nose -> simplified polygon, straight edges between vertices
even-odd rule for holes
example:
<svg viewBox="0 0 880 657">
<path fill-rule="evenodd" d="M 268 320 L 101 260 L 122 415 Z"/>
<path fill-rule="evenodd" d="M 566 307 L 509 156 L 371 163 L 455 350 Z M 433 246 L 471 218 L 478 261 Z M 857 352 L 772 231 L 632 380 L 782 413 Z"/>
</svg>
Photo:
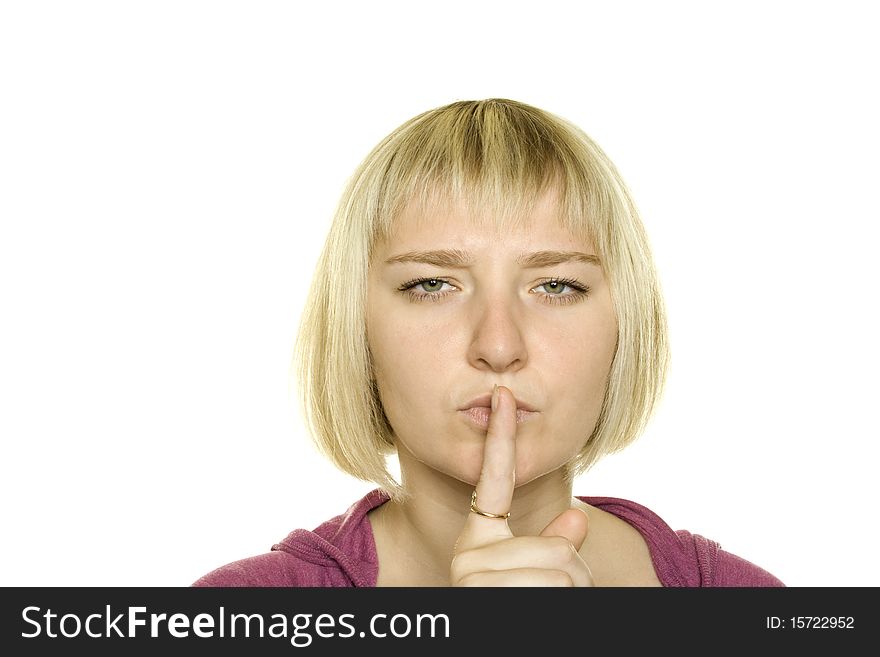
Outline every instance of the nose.
<svg viewBox="0 0 880 657">
<path fill-rule="evenodd" d="M 476 307 L 473 333 L 468 355 L 469 363 L 478 369 L 500 372 L 522 369 L 526 365 L 527 355 L 519 309 L 513 298 L 502 293 L 495 293 L 489 299 L 488 295 L 475 301 Z"/>
</svg>

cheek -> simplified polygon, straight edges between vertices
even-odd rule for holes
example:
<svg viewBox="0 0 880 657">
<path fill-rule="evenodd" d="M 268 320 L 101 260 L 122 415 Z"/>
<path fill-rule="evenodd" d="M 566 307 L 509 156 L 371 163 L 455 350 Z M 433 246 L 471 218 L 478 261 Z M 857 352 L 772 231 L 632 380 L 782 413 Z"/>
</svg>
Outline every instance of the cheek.
<svg viewBox="0 0 880 657">
<path fill-rule="evenodd" d="M 601 323 L 597 322 L 592 325 L 581 326 L 574 330 L 564 330 L 557 332 L 553 338 L 544 341 L 540 356 L 541 366 L 562 393 L 566 395 L 582 396 L 581 392 L 592 396 L 598 391 L 603 395 L 605 385 L 615 353 L 617 337 L 616 325 L 610 322 Z"/>
<path fill-rule="evenodd" d="M 370 333 L 370 348 L 377 377 L 388 389 L 399 389 L 398 394 L 406 396 L 419 394 L 437 380 L 436 375 L 443 361 L 443 345 L 436 332 L 427 332 L 418 327 L 397 325 L 385 327 Z"/>
<path fill-rule="evenodd" d="M 542 449 L 548 449 L 565 461 L 577 453 L 594 429 L 600 413 L 616 348 L 617 337 L 616 326 L 612 323 L 598 323 L 592 326 L 582 326 L 576 332 L 561 332 L 556 334 L 556 339 L 545 342 L 545 347 L 539 357 L 541 362 L 540 368 L 546 375 L 543 379 L 546 385 L 545 389 L 550 396 L 546 401 L 551 412 L 547 419 L 547 431 L 552 437 L 544 436 L 539 444 L 532 444 L 531 458 L 538 460 Z"/>
<path fill-rule="evenodd" d="M 420 444 L 433 432 L 428 429 L 439 429 L 443 421 L 440 403 L 445 399 L 444 379 L 439 374 L 449 370 L 449 363 L 445 363 L 443 353 L 444 346 L 439 332 L 426 330 L 424 326 L 416 326 L 399 322 L 392 324 L 379 319 L 371 327 L 368 334 L 379 395 L 385 414 L 396 436 L 396 440 L 404 442 L 414 453 L 421 453 L 425 446 Z"/>
</svg>

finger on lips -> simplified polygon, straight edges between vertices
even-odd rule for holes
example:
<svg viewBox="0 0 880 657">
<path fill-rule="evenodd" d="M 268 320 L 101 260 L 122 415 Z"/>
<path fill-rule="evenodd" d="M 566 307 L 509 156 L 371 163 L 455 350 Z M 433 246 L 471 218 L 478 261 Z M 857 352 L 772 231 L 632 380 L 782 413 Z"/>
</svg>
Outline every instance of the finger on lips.
<svg viewBox="0 0 880 657">
<path fill-rule="evenodd" d="M 475 504 L 480 510 L 493 514 L 504 515 L 510 511 L 515 483 L 515 458 L 516 408 L 510 392 L 506 387 L 496 386 L 493 392 L 493 406 L 490 416 L 485 443 L 480 477 L 475 488 L 476 495 Z M 503 535 L 512 536 L 506 520 L 481 516 L 475 513 L 470 513 L 467 523 L 467 529 L 496 539 Z"/>
<path fill-rule="evenodd" d="M 496 385 L 493 395 L 480 475 L 472 499 L 472 509 L 503 517 L 486 517 L 476 512 L 469 513 L 456 545 L 451 565 L 451 580 L 457 586 L 593 586 L 592 576 L 589 568 L 578 553 L 587 533 L 587 515 L 580 510 L 569 509 L 558 515 L 539 536 L 514 536 L 504 515 L 510 512 L 515 484 L 516 442 L 516 403 L 509 389 Z"/>
</svg>

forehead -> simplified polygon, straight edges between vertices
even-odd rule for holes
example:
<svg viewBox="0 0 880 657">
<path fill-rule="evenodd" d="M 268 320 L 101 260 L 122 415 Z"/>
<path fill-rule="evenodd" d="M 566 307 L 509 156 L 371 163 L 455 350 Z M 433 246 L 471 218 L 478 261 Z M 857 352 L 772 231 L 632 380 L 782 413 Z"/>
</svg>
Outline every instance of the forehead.
<svg viewBox="0 0 880 657">
<path fill-rule="evenodd" d="M 590 240 L 572 232 L 562 219 L 556 193 L 548 192 L 534 199 L 518 212 L 506 212 L 465 202 L 449 200 L 434 200 L 428 203 L 408 203 L 394 219 L 389 233 L 377 246 L 381 249 L 413 247 L 424 248 L 433 244 L 455 243 L 460 244 L 490 242 L 495 245 L 540 242 L 560 246 L 585 248 L 590 245 Z"/>
</svg>

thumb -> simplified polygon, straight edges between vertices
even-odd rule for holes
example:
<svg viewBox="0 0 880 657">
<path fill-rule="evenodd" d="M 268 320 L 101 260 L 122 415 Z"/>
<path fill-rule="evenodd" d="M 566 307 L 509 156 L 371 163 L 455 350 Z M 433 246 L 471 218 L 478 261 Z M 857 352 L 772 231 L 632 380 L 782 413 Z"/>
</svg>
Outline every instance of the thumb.
<svg viewBox="0 0 880 657">
<path fill-rule="evenodd" d="M 570 508 L 557 515 L 544 529 L 539 536 L 560 536 L 566 538 L 573 546 L 576 550 L 580 550 L 586 538 L 588 532 L 589 520 L 585 512 L 579 509 L 574 508 Z"/>
</svg>

